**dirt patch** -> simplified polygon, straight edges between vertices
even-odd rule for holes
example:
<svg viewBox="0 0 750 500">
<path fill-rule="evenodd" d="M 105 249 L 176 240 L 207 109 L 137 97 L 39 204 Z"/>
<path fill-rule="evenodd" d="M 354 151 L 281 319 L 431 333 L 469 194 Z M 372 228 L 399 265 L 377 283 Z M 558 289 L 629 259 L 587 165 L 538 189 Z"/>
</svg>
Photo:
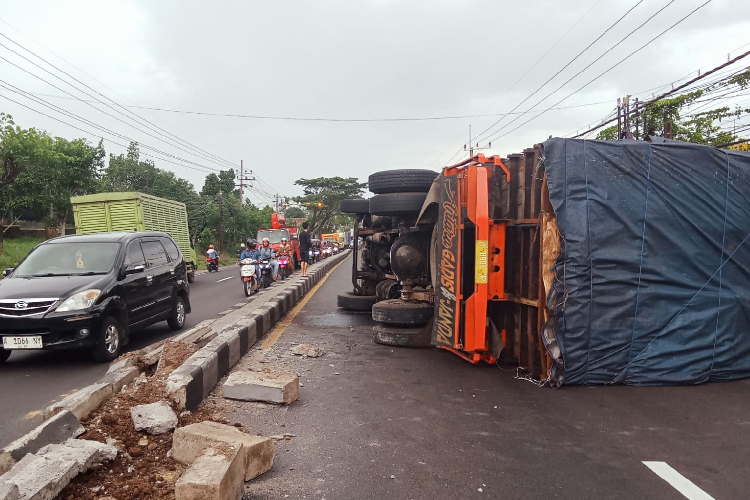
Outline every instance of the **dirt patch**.
<svg viewBox="0 0 750 500">
<path fill-rule="evenodd" d="M 170 370 L 164 369 L 149 377 L 142 376 L 119 393 L 104 403 L 82 422 L 87 431 L 79 438 L 113 444 L 120 449 L 117 458 L 111 462 L 94 468 L 75 478 L 57 497 L 66 500 L 92 500 L 108 496 L 121 500 L 153 499 L 160 500 L 174 500 L 174 486 L 186 467 L 176 462 L 168 455 L 172 445 L 173 432 L 154 436 L 135 431 L 130 412 L 131 407 L 168 400 L 166 394 L 166 379 Z M 222 423 L 227 423 L 221 416 L 220 403 L 215 401 L 201 406 L 194 412 L 181 412 L 170 402 L 179 417 L 179 426 L 201 421 L 210 420 Z M 175 348 L 168 351 L 168 366 L 177 367 L 192 354 L 191 350 Z"/>
<path fill-rule="evenodd" d="M 169 341 L 164 344 L 164 348 L 161 355 L 156 372 L 156 376 L 166 378 L 187 359 L 198 350 L 198 346 L 192 343 L 177 342 L 173 341 Z"/>
</svg>

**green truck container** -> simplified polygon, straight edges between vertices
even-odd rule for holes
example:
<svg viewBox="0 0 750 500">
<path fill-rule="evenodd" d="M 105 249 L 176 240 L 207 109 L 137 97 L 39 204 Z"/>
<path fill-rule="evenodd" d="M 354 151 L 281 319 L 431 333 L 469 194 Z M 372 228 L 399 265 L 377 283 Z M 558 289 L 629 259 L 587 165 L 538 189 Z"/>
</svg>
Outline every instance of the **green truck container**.
<svg viewBox="0 0 750 500">
<path fill-rule="evenodd" d="M 118 231 L 158 231 L 170 234 L 177 244 L 185 257 L 188 267 L 188 282 L 193 282 L 197 263 L 195 251 L 191 243 L 188 227 L 186 205 L 182 203 L 137 192 L 113 192 L 71 197 L 77 234 Z"/>
</svg>

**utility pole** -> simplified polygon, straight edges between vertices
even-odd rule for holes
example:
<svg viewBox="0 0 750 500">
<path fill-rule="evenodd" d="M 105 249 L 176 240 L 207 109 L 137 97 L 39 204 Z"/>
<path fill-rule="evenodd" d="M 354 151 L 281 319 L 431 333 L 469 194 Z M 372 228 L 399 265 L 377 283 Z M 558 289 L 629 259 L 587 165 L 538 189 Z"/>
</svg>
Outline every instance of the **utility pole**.
<svg viewBox="0 0 750 500">
<path fill-rule="evenodd" d="M 219 224 L 219 253 L 223 255 L 223 193 L 219 190 L 219 217 L 220 215 Z"/>
<path fill-rule="evenodd" d="M 635 112 L 634 110 L 635 118 L 635 136 L 636 140 L 640 140 L 639 121 L 638 109 L 639 105 L 639 101 L 637 97 L 636 96 L 635 103 Z"/>
<path fill-rule="evenodd" d="M 243 180 L 243 169 L 244 165 L 243 164 L 243 160 L 241 160 L 240 171 L 240 184 L 239 182 L 240 197 L 241 203 L 244 203 Z"/>
<path fill-rule="evenodd" d="M 244 175 L 244 167 L 242 159 L 241 161 L 240 176 L 238 180 L 239 182 L 234 186 L 239 187 L 241 197 L 241 201 L 244 205 L 244 188 L 253 188 L 252 182 L 257 179 L 252 175 L 253 173 L 251 169 L 248 175 Z"/>
<path fill-rule="evenodd" d="M 472 141 L 472 137 L 471 124 L 469 124 L 469 140 L 470 158 L 474 157 L 473 152 Z"/>
</svg>

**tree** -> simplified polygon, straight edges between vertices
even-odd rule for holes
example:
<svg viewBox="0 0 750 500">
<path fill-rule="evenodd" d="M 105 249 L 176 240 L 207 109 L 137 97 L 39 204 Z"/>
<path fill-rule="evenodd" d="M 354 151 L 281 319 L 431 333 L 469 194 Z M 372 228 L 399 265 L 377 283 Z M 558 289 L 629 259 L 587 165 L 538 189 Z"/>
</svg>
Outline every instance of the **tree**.
<svg viewBox="0 0 750 500">
<path fill-rule="evenodd" d="M 233 169 L 231 169 L 224 171 L 220 171 L 218 175 L 213 173 L 208 175 L 204 181 L 204 185 L 201 191 L 201 195 L 208 198 L 215 199 L 218 197 L 218 193 L 221 192 L 225 195 L 228 195 L 236 190 L 235 183 L 236 174 Z"/>
<path fill-rule="evenodd" d="M 285 214 L 288 219 L 301 218 L 305 218 L 305 212 L 302 208 L 295 206 L 290 206 L 285 210 Z"/>
<path fill-rule="evenodd" d="M 361 198 L 367 183 L 359 183 L 356 178 L 331 177 L 332 178 L 321 177 L 313 179 L 299 179 L 294 183 L 304 187 L 303 196 L 295 197 L 294 201 L 308 207 L 308 221 L 310 225 L 310 233 L 316 234 L 333 229 L 334 220 L 342 215 L 339 209 L 340 202 L 345 199 Z"/>
</svg>

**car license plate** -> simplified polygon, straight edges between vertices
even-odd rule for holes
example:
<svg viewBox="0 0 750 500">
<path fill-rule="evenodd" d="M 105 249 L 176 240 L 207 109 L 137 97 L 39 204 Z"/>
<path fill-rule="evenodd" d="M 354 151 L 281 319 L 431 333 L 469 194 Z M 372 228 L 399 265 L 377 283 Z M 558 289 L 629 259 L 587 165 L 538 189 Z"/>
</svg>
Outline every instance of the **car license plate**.
<svg viewBox="0 0 750 500">
<path fill-rule="evenodd" d="M 42 336 L 19 336 L 17 337 L 3 337 L 3 349 L 42 349 L 43 347 Z"/>
</svg>

